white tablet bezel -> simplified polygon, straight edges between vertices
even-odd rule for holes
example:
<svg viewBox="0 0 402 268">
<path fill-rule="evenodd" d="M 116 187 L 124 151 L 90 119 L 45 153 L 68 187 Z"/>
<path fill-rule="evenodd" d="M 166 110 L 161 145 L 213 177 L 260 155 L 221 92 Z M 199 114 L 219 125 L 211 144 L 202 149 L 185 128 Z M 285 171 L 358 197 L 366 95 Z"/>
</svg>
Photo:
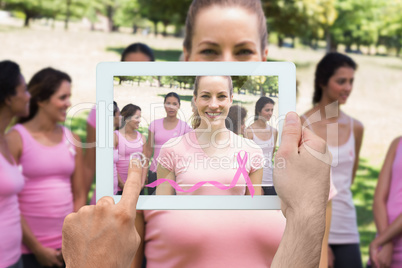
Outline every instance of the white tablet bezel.
<svg viewBox="0 0 402 268">
<path fill-rule="evenodd" d="M 96 116 L 96 186 L 97 200 L 104 196 L 112 196 L 117 204 L 121 199 L 121 195 L 113 195 L 113 110 L 114 88 L 113 80 L 115 76 L 184 76 L 215 75 L 246 76 L 250 75 L 273 76 L 278 76 L 279 92 L 279 145 L 284 116 L 288 111 L 295 111 L 296 103 L 296 69 L 294 64 L 290 62 L 102 62 L 97 65 L 96 84 L 97 111 Z M 141 195 L 137 204 L 137 209 L 146 210 L 203 209 L 233 209 L 240 210 L 280 209 L 280 199 L 276 196 L 212 196 L 190 195 L 159 196 L 155 195 L 146 196 Z"/>
</svg>

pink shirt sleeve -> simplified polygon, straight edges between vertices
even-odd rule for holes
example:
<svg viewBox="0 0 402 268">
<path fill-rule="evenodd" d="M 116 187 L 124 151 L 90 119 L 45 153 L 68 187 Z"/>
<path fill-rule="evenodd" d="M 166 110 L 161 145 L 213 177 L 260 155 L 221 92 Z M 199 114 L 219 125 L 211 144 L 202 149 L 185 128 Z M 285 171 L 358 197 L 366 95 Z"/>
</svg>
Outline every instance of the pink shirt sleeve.
<svg viewBox="0 0 402 268">
<path fill-rule="evenodd" d="M 157 159 L 158 163 L 168 170 L 174 173 L 176 176 L 180 174 L 186 170 L 188 166 L 188 163 L 186 163 L 186 160 L 182 153 L 179 153 L 186 150 L 184 145 L 182 144 L 184 143 L 179 143 L 178 142 L 176 146 L 172 146 L 168 144 L 162 146 L 161 150 Z M 181 137 L 175 138 L 176 139 L 182 139 L 182 135 Z M 175 143 L 175 141 L 171 142 Z"/>
<path fill-rule="evenodd" d="M 185 130 L 184 134 L 189 132 L 193 130 L 192 129 L 186 122 L 184 122 L 185 126 Z"/>
<path fill-rule="evenodd" d="M 87 123 L 93 127 L 96 128 L 96 106 L 94 106 L 91 110 L 89 114 L 87 119 Z"/>
<path fill-rule="evenodd" d="M 158 163 L 162 165 L 165 168 L 172 172 L 176 171 L 175 170 L 175 166 L 176 166 L 173 148 L 169 146 L 167 147 L 163 146 L 161 149 L 161 150 L 157 159 Z"/>
</svg>

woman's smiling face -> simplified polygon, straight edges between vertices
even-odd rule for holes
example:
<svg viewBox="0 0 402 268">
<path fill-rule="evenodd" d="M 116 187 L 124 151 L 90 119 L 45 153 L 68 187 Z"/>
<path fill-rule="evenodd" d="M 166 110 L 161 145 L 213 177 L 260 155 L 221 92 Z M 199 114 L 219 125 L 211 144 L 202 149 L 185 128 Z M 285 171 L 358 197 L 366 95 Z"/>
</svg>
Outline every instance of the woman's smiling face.
<svg viewBox="0 0 402 268">
<path fill-rule="evenodd" d="M 197 96 L 194 96 L 195 104 L 198 110 L 198 113 L 201 118 L 201 125 L 207 126 L 204 124 L 218 125 L 224 124 L 224 121 L 227 116 L 229 110 L 232 103 L 233 97 L 230 91 L 229 85 L 229 81 L 227 77 L 217 76 L 205 76 L 200 79 L 197 92 Z"/>
<path fill-rule="evenodd" d="M 267 48 L 262 51 L 257 14 L 256 15 L 240 7 L 222 7 L 215 4 L 200 11 L 196 16 L 191 44 L 191 52 L 184 48 L 184 56 L 186 61 L 266 61 L 268 52 Z"/>
<path fill-rule="evenodd" d="M 353 88 L 354 76 L 355 70 L 350 67 L 339 67 L 335 72 L 328 81 L 327 85 L 321 87 L 323 91 L 323 96 L 327 98 L 329 102 L 337 101 L 341 104 L 345 104 Z"/>
</svg>

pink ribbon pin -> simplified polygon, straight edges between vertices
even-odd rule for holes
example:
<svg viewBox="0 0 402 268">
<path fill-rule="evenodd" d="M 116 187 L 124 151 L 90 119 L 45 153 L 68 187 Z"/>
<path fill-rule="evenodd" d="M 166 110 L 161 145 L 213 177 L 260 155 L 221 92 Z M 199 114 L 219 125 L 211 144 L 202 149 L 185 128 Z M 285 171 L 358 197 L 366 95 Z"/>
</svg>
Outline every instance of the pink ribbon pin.
<svg viewBox="0 0 402 268">
<path fill-rule="evenodd" d="M 194 185 L 189 189 L 185 190 L 178 185 L 176 181 L 164 178 L 158 179 L 154 182 L 146 185 L 147 187 L 154 188 L 163 183 L 168 182 L 176 191 L 183 192 L 192 192 L 198 189 L 207 183 L 211 184 L 216 187 L 222 190 L 226 190 L 235 187 L 242 173 L 247 185 L 250 192 L 251 197 L 254 197 L 255 190 L 253 186 L 250 178 L 246 169 L 246 165 L 248 157 L 247 151 L 245 154 L 244 158 L 241 157 L 241 150 L 237 155 L 237 161 L 239 166 L 233 179 L 229 187 L 219 182 L 215 181 L 203 181 L 199 182 Z"/>
</svg>

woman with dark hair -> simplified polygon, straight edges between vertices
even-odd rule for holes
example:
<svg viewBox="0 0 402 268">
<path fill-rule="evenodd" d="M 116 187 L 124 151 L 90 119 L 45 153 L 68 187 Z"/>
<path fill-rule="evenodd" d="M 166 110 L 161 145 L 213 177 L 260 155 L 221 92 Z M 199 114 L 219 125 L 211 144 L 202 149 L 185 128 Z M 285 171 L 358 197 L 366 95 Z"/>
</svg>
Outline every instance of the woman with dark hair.
<svg viewBox="0 0 402 268">
<path fill-rule="evenodd" d="M 154 53 L 153 52 L 151 48 L 145 44 L 141 43 L 134 43 L 126 47 L 121 56 L 121 61 L 155 61 Z"/>
<path fill-rule="evenodd" d="M 143 153 L 145 141 L 145 137 L 138 131 L 141 120 L 141 107 L 131 104 L 127 104 L 121 111 L 121 118 L 120 129 L 114 132 L 114 148 L 117 148 L 118 154 L 118 160 L 116 163 L 118 183 L 118 187 L 117 194 L 121 194 L 123 190 L 125 181 L 126 183 L 130 159 L 130 155 L 134 153 Z M 142 186 L 144 185 L 146 172 L 144 167 L 143 175 L 141 180 Z"/>
<path fill-rule="evenodd" d="M 10 149 L 5 137 L 5 132 L 13 117 L 18 116 L 27 116 L 29 112 L 29 105 L 30 95 L 27 89 L 25 81 L 20 71 L 19 65 L 11 61 L 0 61 L 0 159 L 0 231 L 0 240 L 2 244 L 0 248 L 0 267 L 22 268 L 21 251 L 22 234 L 21 227 L 21 218 L 17 194 L 23 189 L 24 183 L 24 178 L 21 173 L 15 160 L 12 156 Z"/>
<path fill-rule="evenodd" d="M 238 105 L 234 105 L 230 107 L 227 118 L 225 120 L 225 124 L 226 128 L 230 130 L 236 134 L 239 135 L 245 136 L 245 131 L 244 133 L 245 127 L 245 120 L 247 116 L 247 111 L 245 108 Z"/>
<path fill-rule="evenodd" d="M 34 75 L 28 85 L 28 90 L 31 95 L 29 116 L 20 118 L 19 123 L 7 135 L 7 141 L 12 145 L 10 150 L 17 163 L 22 167 L 22 172 L 25 179 L 25 185 L 19 196 L 19 201 L 21 212 L 21 221 L 23 233 L 22 258 L 25 267 L 63 266 L 63 259 L 61 254 L 62 236 L 62 227 L 64 219 L 69 213 L 76 211 L 85 204 L 85 194 L 82 173 L 82 152 L 80 140 L 78 136 L 59 123 L 65 121 L 67 109 L 70 105 L 71 87 L 71 79 L 66 73 L 50 68 L 45 68 Z"/>
<path fill-rule="evenodd" d="M 156 179 L 156 174 L 158 162 L 157 158 L 158 158 L 161 147 L 171 139 L 183 135 L 191 130 L 191 127 L 184 121 L 180 120 L 177 116 L 178 111 L 180 108 L 180 96 L 174 92 L 170 92 L 165 96 L 164 101 L 164 106 L 166 114 L 166 117 L 152 121 L 149 126 L 147 142 L 145 148 L 145 155 L 149 160 L 153 155 L 153 159 L 148 172 L 148 183 L 153 183 Z M 156 188 L 148 188 L 148 195 L 153 194 Z"/>
<path fill-rule="evenodd" d="M 341 105 L 345 104 L 353 88 L 354 76 L 357 65 L 350 57 L 339 53 L 327 53 L 317 65 L 315 75 L 315 89 L 313 99 L 313 107 L 302 116 L 302 123 L 326 141 L 333 156 L 332 169 L 332 180 L 338 192 L 332 202 L 332 217 L 329 238 L 329 267 L 362 267 L 359 243 L 359 236 L 355 209 L 350 188 L 353 183 L 359 160 L 359 156 L 363 135 L 363 127 L 362 123 L 348 115 L 341 110 Z"/>
<path fill-rule="evenodd" d="M 273 113 L 275 102 L 270 98 L 263 96 L 256 102 L 255 109 L 255 114 L 254 121 L 246 130 L 246 137 L 254 141 L 258 145 L 262 148 L 264 155 L 264 164 L 262 184 L 263 184 L 262 188 L 265 195 L 276 195 L 273 185 L 273 173 L 272 160 L 276 144 L 278 133 L 276 129 L 269 125 L 269 121 L 271 118 Z"/>
</svg>

